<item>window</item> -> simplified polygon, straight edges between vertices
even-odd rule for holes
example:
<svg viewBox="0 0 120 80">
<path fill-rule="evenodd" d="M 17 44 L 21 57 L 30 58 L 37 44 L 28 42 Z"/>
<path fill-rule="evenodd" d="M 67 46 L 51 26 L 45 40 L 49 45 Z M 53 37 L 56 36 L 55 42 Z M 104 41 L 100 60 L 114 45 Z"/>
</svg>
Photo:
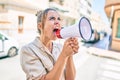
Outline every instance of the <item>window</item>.
<svg viewBox="0 0 120 80">
<path fill-rule="evenodd" d="M 54 0 L 49 0 L 51 2 Z"/>
<path fill-rule="evenodd" d="M 118 22 L 117 33 L 116 37 L 119 38 L 120 38 L 120 18 L 118 18 Z"/>
<path fill-rule="evenodd" d="M 18 31 L 19 33 L 23 32 L 23 25 L 24 17 L 22 16 L 18 16 Z"/>
<path fill-rule="evenodd" d="M 64 4 L 64 0 L 61 0 L 59 1 L 62 6 Z"/>
<path fill-rule="evenodd" d="M 0 40 L 2 40 L 3 35 L 1 33 L 0 36 Z"/>
</svg>

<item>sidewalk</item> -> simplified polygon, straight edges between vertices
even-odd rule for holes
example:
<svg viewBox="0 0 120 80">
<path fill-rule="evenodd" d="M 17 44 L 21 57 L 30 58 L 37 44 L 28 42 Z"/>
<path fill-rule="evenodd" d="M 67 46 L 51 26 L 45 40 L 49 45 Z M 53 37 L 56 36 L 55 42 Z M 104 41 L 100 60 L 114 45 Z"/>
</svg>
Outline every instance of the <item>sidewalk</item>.
<svg viewBox="0 0 120 80">
<path fill-rule="evenodd" d="M 110 58 L 111 59 L 120 60 L 120 52 L 117 52 L 103 49 L 93 47 L 89 47 L 91 48 L 88 48 L 87 52 L 90 54 L 102 57 Z"/>
<path fill-rule="evenodd" d="M 75 64 L 77 64 L 77 68 L 76 68 L 77 70 L 76 75 L 77 73 L 76 78 L 75 80 L 120 80 L 120 69 L 119 71 L 120 67 L 120 52 L 116 52 L 114 51 L 108 50 L 109 44 L 107 36 L 106 38 L 105 38 L 94 44 L 86 44 L 81 47 L 81 52 L 79 52 L 83 55 L 81 56 L 80 54 L 75 57 Z M 81 65 L 79 64 L 82 63 Z M 85 48 L 82 48 L 83 47 Z"/>
<path fill-rule="evenodd" d="M 84 62 L 83 61 L 84 60 L 79 59 L 77 60 L 82 61 L 83 63 L 81 64 L 83 65 L 81 65 L 76 68 L 77 70 L 76 75 L 77 73 L 76 78 L 75 80 L 120 80 L 120 69 L 119 71 L 120 67 L 120 53 L 118 52 L 113 51 L 109 51 L 107 50 L 94 47 L 90 47 L 85 50 L 87 50 L 86 55 L 88 56 L 85 60 Z M 85 57 L 86 56 L 82 57 L 85 58 Z"/>
</svg>

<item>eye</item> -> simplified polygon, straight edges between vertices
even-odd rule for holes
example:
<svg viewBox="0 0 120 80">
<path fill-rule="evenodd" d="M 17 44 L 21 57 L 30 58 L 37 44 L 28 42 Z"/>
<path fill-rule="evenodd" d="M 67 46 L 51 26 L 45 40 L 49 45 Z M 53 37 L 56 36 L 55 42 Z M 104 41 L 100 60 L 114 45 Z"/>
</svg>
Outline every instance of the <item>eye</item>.
<svg viewBox="0 0 120 80">
<path fill-rule="evenodd" d="M 58 20 L 61 21 L 61 19 L 62 18 L 58 17 Z"/>
<path fill-rule="evenodd" d="M 55 20 L 55 17 L 50 17 L 49 20 Z"/>
</svg>

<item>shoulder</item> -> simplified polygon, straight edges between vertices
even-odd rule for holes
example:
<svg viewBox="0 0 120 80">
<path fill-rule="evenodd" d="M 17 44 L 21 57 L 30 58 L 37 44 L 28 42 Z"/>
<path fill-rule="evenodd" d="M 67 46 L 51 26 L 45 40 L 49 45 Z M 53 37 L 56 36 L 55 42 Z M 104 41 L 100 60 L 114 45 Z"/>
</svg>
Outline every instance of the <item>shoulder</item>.
<svg viewBox="0 0 120 80">
<path fill-rule="evenodd" d="M 20 51 L 29 51 L 30 47 L 33 45 L 32 41 L 31 43 L 26 44 L 21 47 Z"/>
<path fill-rule="evenodd" d="M 33 51 L 35 47 L 34 46 L 34 41 L 33 41 L 29 43 L 24 45 L 20 48 L 19 52 L 22 57 L 28 56 L 35 57 L 34 52 Z"/>
<path fill-rule="evenodd" d="M 38 38 L 34 38 L 36 39 L 26 44 L 21 47 L 20 51 L 27 51 L 28 52 L 35 48 L 39 47 L 38 44 L 39 46 L 39 42 Z"/>
</svg>

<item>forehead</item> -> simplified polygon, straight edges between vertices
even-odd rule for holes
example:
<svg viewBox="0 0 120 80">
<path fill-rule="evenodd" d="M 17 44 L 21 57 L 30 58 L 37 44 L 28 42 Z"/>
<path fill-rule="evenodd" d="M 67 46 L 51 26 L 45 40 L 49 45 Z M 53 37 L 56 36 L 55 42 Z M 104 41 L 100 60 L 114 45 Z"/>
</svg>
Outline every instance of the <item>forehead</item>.
<svg viewBox="0 0 120 80">
<path fill-rule="evenodd" d="M 53 16 L 56 17 L 60 17 L 59 13 L 55 11 L 51 10 L 49 12 L 48 10 L 47 17 Z"/>
</svg>

